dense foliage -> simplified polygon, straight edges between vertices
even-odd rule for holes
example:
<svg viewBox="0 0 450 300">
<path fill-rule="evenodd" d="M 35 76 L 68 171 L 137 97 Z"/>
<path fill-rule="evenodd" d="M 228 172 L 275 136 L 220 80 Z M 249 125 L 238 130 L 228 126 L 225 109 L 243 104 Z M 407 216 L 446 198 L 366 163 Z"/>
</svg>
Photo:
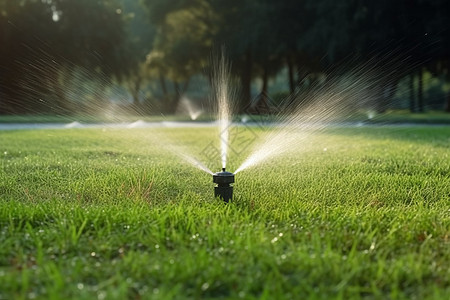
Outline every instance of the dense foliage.
<svg viewBox="0 0 450 300">
<path fill-rule="evenodd" d="M 66 90 L 67 83 L 79 79 L 100 82 L 101 88 L 95 88 L 94 97 L 96 101 L 102 100 L 101 89 L 109 85 L 112 79 L 127 87 L 136 105 L 143 101 L 142 92 L 147 79 L 158 79 L 166 107 L 175 107 L 177 99 L 171 98 L 167 82 L 173 82 L 175 92 L 182 94 L 187 89 L 192 78 L 208 69 L 212 49 L 225 45 L 233 64 L 233 73 L 240 82 L 242 108 L 251 100 L 251 83 L 256 78 L 262 79 L 262 91 L 267 93 L 268 80 L 283 69 L 287 70 L 290 93 L 294 94 L 306 86 L 319 81 L 319 74 L 338 77 L 361 64 L 381 69 L 384 80 L 378 80 L 376 103 L 379 110 L 383 110 L 392 98 L 400 81 L 409 78 L 411 110 L 424 110 L 423 77 L 425 73 L 449 82 L 450 24 L 446 0 L 382 1 L 363 1 L 349 0 L 337 3 L 329 0 L 278 1 L 262 0 L 115 0 L 111 1 L 67 0 L 24 0 L 16 1 L 0 0 L 0 113 L 19 113 L 51 109 L 57 113 L 66 113 L 79 108 Z"/>
</svg>

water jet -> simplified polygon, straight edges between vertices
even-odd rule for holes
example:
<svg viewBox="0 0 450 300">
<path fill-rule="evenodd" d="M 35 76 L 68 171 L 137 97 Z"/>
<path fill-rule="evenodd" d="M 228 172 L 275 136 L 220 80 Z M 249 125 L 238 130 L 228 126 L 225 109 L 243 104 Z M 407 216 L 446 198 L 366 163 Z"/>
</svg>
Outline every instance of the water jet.
<svg viewBox="0 0 450 300">
<path fill-rule="evenodd" d="M 233 173 L 229 172 L 227 172 L 225 168 L 222 168 L 222 171 L 213 174 L 213 181 L 216 185 L 214 189 L 215 197 L 217 197 L 221 198 L 224 202 L 228 203 L 232 198 L 233 192 L 233 187 L 231 184 L 235 182 L 235 177 Z"/>
</svg>

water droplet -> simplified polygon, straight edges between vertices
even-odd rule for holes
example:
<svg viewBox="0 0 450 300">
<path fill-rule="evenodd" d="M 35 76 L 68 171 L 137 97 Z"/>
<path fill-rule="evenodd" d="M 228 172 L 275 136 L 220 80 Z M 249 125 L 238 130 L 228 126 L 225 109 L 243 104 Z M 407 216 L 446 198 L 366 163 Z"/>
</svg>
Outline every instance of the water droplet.
<svg viewBox="0 0 450 300">
<path fill-rule="evenodd" d="M 97 296 L 98 300 L 102 300 L 106 298 L 106 292 L 102 291 L 100 291 Z"/>
<path fill-rule="evenodd" d="M 201 287 L 202 291 L 206 291 L 209 287 L 209 283 L 205 282 Z"/>
<path fill-rule="evenodd" d="M 60 19 L 59 13 L 57 11 L 53 11 L 52 18 L 52 19 L 54 22 L 58 22 Z M 43 102 L 44 102 L 41 98 L 40 100 Z"/>
</svg>

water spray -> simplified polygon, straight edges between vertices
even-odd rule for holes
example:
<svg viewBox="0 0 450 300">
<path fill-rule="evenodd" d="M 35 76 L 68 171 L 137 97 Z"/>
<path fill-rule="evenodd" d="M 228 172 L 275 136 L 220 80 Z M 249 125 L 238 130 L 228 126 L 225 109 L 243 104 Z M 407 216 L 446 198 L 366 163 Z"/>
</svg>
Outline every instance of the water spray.
<svg viewBox="0 0 450 300">
<path fill-rule="evenodd" d="M 231 184 L 235 182 L 235 178 L 234 174 L 226 171 L 225 168 L 222 168 L 222 171 L 213 174 L 213 181 L 216 185 L 214 189 L 215 195 L 215 197 L 217 197 L 221 198 L 224 202 L 228 203 L 232 198 L 233 194 L 233 187 Z"/>
</svg>

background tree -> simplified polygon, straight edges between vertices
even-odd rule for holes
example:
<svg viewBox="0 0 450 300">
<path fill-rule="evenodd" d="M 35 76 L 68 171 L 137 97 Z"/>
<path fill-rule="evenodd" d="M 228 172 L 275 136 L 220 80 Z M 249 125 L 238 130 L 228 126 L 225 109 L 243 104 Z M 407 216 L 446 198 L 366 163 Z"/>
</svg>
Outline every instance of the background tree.
<svg viewBox="0 0 450 300">
<path fill-rule="evenodd" d="M 255 53 L 258 47 L 257 40 L 258 34 L 261 34 L 258 24 L 260 24 L 259 16 L 254 12 L 260 12 L 258 1 L 246 0 L 232 0 L 228 1 L 220 0 L 211 0 L 211 5 L 217 14 L 216 22 L 218 30 L 214 38 L 216 45 L 226 45 L 227 49 L 227 54 L 232 62 L 232 69 L 233 75 L 239 78 L 241 91 L 240 96 L 240 110 L 251 105 L 251 85 L 255 70 L 254 67 Z"/>
<path fill-rule="evenodd" d="M 75 71 L 80 70 L 88 75 L 91 80 L 106 80 L 112 77 L 120 79 L 129 72 L 130 63 L 125 51 L 125 41 L 124 20 L 119 10 L 119 5 L 115 1 L 63 0 L 52 0 L 46 1 L 34 0 L 12 1 L 2 0 L 2 57 L 1 65 L 3 74 L 0 85 L 2 89 L 2 111 L 15 113 L 40 110 L 51 110 L 58 113 L 68 113 L 68 102 L 65 96 L 65 85 Z"/>
<path fill-rule="evenodd" d="M 240 110 L 250 105 L 255 79 L 262 83 L 263 96 L 269 92 L 269 79 L 279 75 L 281 70 L 287 70 L 287 80 L 292 101 L 297 101 L 295 96 L 318 84 L 321 80 L 360 75 L 366 70 L 380 73 L 367 83 L 373 97 L 372 107 L 381 112 L 392 104 L 398 84 L 408 79 L 411 111 L 423 111 L 427 108 L 425 80 L 431 76 L 449 81 L 450 25 L 445 0 L 380 1 L 352 0 L 341 2 L 326 0 L 286 0 L 282 1 L 252 0 L 24 0 L 18 1 L 0 0 L 0 113 L 17 113 L 47 111 L 66 114 L 79 109 L 75 84 L 99 82 L 99 88 L 90 87 L 91 99 L 103 98 L 102 91 L 114 80 L 128 89 L 135 108 L 142 110 L 144 91 L 148 91 L 154 80 L 158 80 L 161 92 L 157 91 L 154 95 L 163 94 L 162 105 L 166 113 L 175 111 L 181 94 L 185 93 L 193 76 L 204 73 L 214 48 L 225 46 L 232 65 L 232 74 L 241 84 Z"/>
<path fill-rule="evenodd" d="M 130 62 L 129 72 L 123 82 L 132 96 L 134 108 L 138 111 L 140 111 L 144 108 L 141 107 L 147 100 L 142 90 L 149 78 L 149 74 L 146 62 L 147 56 L 152 49 L 156 33 L 156 27 L 149 21 L 147 13 L 144 6 L 141 1 L 131 0 L 120 0 L 122 11 L 126 21 L 127 45 L 126 50 L 128 59 Z"/>
<path fill-rule="evenodd" d="M 52 19 L 52 12 L 50 7 L 41 1 L 13 1 L 1 0 L 0 3 L 0 74 L 0 113 L 19 113 L 35 109 L 38 103 L 39 99 L 34 99 L 37 101 L 28 101 L 31 95 L 27 92 L 30 90 L 40 93 L 47 93 L 46 89 L 39 81 L 31 80 L 26 83 L 23 79 L 27 69 L 30 69 L 30 73 L 36 74 L 39 79 L 45 71 L 39 68 L 39 60 L 31 60 L 31 58 L 43 53 L 43 49 L 33 49 L 32 46 L 38 43 L 43 44 L 38 38 L 43 33 L 51 37 L 57 34 L 57 29 L 54 25 Z"/>
<path fill-rule="evenodd" d="M 423 1 L 419 0 L 411 1 L 348 1 L 337 4 L 331 1 L 316 1 L 308 0 L 311 14 L 316 20 L 313 24 L 305 37 L 306 48 L 323 53 L 328 66 L 333 66 L 342 72 L 346 70 L 339 62 L 347 56 L 352 56 L 351 61 L 346 60 L 347 71 L 351 70 L 353 66 L 366 64 L 367 69 L 377 68 L 382 78 L 373 83 L 373 89 L 378 90 L 374 105 L 377 110 L 381 112 L 391 103 L 399 81 L 406 76 L 412 77 L 410 83 L 414 83 L 414 77 L 418 78 L 417 93 L 419 111 L 424 111 L 423 86 L 422 75 L 428 65 L 442 65 L 443 57 L 448 56 L 448 41 L 449 27 L 443 23 L 449 20 L 446 14 L 441 14 L 445 10 L 443 1 Z M 411 100 L 414 101 L 414 94 L 415 85 L 410 85 L 411 92 Z M 415 104 L 411 103 L 411 110 L 415 111 Z"/>
<path fill-rule="evenodd" d="M 156 25 L 158 29 L 154 41 L 153 48 L 148 57 L 147 63 L 152 73 L 158 76 L 165 96 L 164 103 L 164 110 L 168 112 L 174 112 L 178 105 L 180 98 L 186 91 L 192 76 L 201 72 L 207 63 L 212 46 L 212 38 L 215 32 L 215 27 L 213 22 L 214 16 L 210 6 L 207 1 L 201 0 L 190 1 L 174 0 L 169 1 L 144 1 L 149 11 L 151 22 Z M 171 81 L 174 85 L 175 95 L 169 96 L 166 84 L 167 79 Z"/>
</svg>

